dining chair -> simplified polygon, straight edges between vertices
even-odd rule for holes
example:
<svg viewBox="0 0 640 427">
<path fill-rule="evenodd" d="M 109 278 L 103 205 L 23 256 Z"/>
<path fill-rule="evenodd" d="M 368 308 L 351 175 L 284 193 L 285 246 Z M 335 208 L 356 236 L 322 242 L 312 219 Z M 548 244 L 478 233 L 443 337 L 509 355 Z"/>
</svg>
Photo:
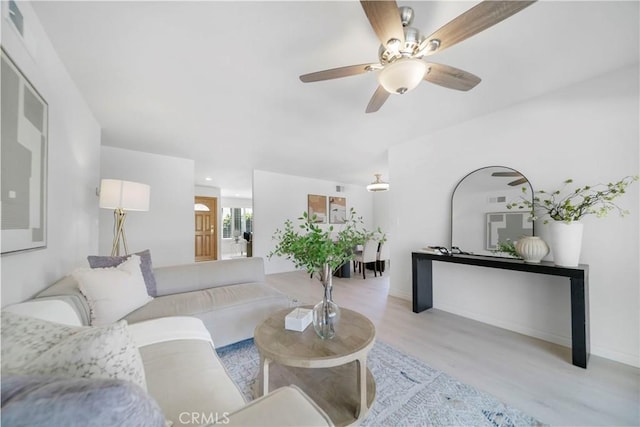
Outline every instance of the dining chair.
<svg viewBox="0 0 640 427">
<path fill-rule="evenodd" d="M 386 263 L 390 258 L 390 246 L 386 241 L 385 243 L 381 243 L 377 255 L 377 259 L 376 266 L 381 275 L 385 269 Z"/>
<path fill-rule="evenodd" d="M 363 247 L 363 245 L 355 245 L 353 249 L 353 268 L 354 274 L 357 270 L 358 264 L 357 258 L 362 255 Z"/>
<path fill-rule="evenodd" d="M 374 263 L 374 276 L 377 277 L 377 271 L 375 267 L 375 264 L 377 260 L 378 246 L 378 240 L 370 240 L 365 243 L 361 254 L 356 254 L 355 260 L 358 264 L 359 271 L 361 270 L 363 275 L 363 279 L 366 279 L 366 263 Z"/>
</svg>

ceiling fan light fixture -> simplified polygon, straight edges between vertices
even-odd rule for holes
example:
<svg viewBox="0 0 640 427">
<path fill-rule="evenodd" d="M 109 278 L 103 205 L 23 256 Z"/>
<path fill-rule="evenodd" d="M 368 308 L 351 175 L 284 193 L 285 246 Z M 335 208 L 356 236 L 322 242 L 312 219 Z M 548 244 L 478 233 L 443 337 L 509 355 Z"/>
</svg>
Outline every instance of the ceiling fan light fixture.
<svg viewBox="0 0 640 427">
<path fill-rule="evenodd" d="M 392 38 L 387 41 L 386 48 L 387 49 L 393 52 L 398 52 L 401 46 L 401 42 L 400 40 L 395 38 Z"/>
<path fill-rule="evenodd" d="M 389 189 L 389 183 L 381 181 L 380 176 L 381 178 L 381 174 L 375 174 L 376 180 L 370 184 L 366 187 L 367 191 L 371 192 L 388 191 Z"/>
<path fill-rule="evenodd" d="M 437 50 L 440 46 L 441 43 L 439 39 L 430 39 L 428 43 L 426 49 L 426 51 L 433 52 Z"/>
<path fill-rule="evenodd" d="M 394 93 L 403 94 L 415 88 L 423 80 L 427 67 L 426 63 L 419 59 L 407 58 L 403 58 L 385 66 L 378 74 L 378 82 L 387 92 Z"/>
</svg>

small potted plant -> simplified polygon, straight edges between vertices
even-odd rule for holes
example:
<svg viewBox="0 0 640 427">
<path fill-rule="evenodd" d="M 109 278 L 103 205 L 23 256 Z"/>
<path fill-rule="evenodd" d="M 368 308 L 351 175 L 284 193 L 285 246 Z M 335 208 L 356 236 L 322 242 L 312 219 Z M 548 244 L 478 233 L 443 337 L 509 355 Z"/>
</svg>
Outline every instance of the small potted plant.
<svg viewBox="0 0 640 427">
<path fill-rule="evenodd" d="M 513 258 L 521 258 L 517 252 L 515 247 L 515 243 L 509 239 L 506 239 L 506 241 L 498 241 L 496 245 L 496 249 L 491 252 L 497 254 L 502 253 L 507 255 Z"/>
<path fill-rule="evenodd" d="M 305 212 L 298 219 L 301 223 L 296 228 L 291 220 L 286 220 L 283 229 L 276 230 L 273 235 L 273 239 L 277 241 L 276 247 L 268 255 L 269 259 L 274 255 L 283 257 L 292 261 L 297 268 L 303 268 L 312 275 L 317 275 L 324 287 L 324 294 L 323 301 L 316 305 L 313 310 L 313 323 L 316 331 L 320 337 L 330 339 L 335 335 L 335 326 L 339 317 L 339 309 L 332 299 L 332 276 L 334 271 L 346 263 L 350 263 L 355 257 L 354 248 L 358 245 L 362 245 L 368 240 L 374 237 L 376 233 L 382 234 L 379 228 L 376 232 L 369 232 L 363 226 L 363 218 L 358 216 L 352 207 L 345 223 L 341 226 L 339 231 L 335 231 L 333 226 L 324 229 L 311 217 Z"/>
<path fill-rule="evenodd" d="M 628 186 L 640 178 L 636 176 L 628 176 L 617 182 L 592 186 L 587 185 L 577 188 L 572 191 L 567 191 L 566 187 L 574 181 L 568 178 L 561 189 L 550 192 L 542 190 L 535 192 L 532 199 L 523 198 L 518 202 L 508 204 L 506 209 L 530 209 L 532 220 L 543 218 L 545 224 L 552 220 L 552 248 L 555 264 L 565 266 L 578 266 L 582 238 L 583 224 L 579 221 L 587 215 L 603 217 L 612 211 L 617 211 L 621 217 L 629 213 L 621 208 L 613 201 L 625 193 Z M 527 187 L 522 187 L 523 193 L 527 194 Z"/>
</svg>

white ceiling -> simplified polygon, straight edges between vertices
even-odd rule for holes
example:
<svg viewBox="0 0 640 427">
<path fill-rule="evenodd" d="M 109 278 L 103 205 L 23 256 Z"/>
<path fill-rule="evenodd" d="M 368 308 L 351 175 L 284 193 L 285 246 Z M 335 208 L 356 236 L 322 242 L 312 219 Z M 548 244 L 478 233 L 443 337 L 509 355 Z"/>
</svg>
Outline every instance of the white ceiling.
<svg viewBox="0 0 640 427">
<path fill-rule="evenodd" d="M 364 114 L 365 107 L 377 86 L 376 75 L 368 74 L 304 85 L 297 77 L 301 74 L 341 66 L 377 61 L 378 41 L 358 2 L 181 1 L 108 2 L 84 1 L 45 1 L 33 4 L 46 32 L 102 127 L 102 145 L 195 159 L 196 184 L 221 187 L 223 196 L 251 197 L 251 170 L 257 169 L 329 180 L 344 185 L 370 183 L 377 172 L 388 178 L 387 149 L 391 146 L 638 61 L 639 55 L 639 1 L 541 1 L 487 30 L 443 52 L 429 57 L 430 61 L 444 63 L 476 74 L 484 80 L 470 92 L 459 92 L 424 82 L 416 90 L 401 96 L 392 96 L 378 113 Z M 429 34 L 478 2 L 426 1 L 399 3 L 415 8 L 414 26 Z"/>
</svg>

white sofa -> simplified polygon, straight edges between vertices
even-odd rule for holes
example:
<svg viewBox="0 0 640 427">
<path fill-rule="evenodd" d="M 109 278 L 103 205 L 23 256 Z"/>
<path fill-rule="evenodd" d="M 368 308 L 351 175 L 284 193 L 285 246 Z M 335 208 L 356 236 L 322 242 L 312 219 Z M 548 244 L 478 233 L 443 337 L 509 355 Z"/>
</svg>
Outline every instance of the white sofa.
<svg viewBox="0 0 640 427">
<path fill-rule="evenodd" d="M 270 312 L 288 302 L 285 297 L 264 283 L 262 260 L 249 258 L 155 269 L 159 296 L 145 306 L 127 315 L 128 329 L 139 352 L 144 370 L 147 392 L 157 403 L 164 417 L 175 426 L 216 423 L 247 426 L 320 426 L 333 425 L 327 415 L 299 389 L 293 386 L 281 388 L 248 404 L 229 376 L 216 354 L 214 344 L 236 342 L 252 336 L 254 327 Z M 10 312 L 87 329 L 87 305 L 73 280 L 67 277 L 45 290 L 35 299 L 2 309 Z"/>
<path fill-rule="evenodd" d="M 157 295 L 151 302 L 125 316 L 124 319 L 131 323 L 167 316 L 193 316 L 201 319 L 211 334 L 217 347 L 223 346 L 253 337 L 254 328 L 271 313 L 290 305 L 288 297 L 266 284 L 263 259 L 258 257 L 215 261 L 154 268 L 153 273 L 155 279 Z M 70 275 L 64 277 L 38 294 L 35 299 L 46 298 L 62 299 L 71 304 L 84 324 L 89 326 L 90 308 L 86 299 L 80 291 L 76 280 Z"/>
</svg>

